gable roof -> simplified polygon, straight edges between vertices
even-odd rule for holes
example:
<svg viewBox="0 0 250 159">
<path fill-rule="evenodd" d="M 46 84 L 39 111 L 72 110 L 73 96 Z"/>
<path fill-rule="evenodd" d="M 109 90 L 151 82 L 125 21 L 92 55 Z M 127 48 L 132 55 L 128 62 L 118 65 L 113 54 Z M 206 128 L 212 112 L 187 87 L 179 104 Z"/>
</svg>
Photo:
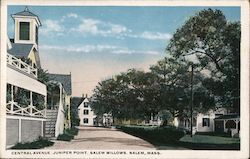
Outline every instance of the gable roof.
<svg viewBox="0 0 250 159">
<path fill-rule="evenodd" d="M 60 82 L 63 86 L 67 94 L 70 95 L 72 94 L 72 89 L 71 78 L 71 74 L 48 74 L 50 80 L 52 80 Z"/>
<path fill-rule="evenodd" d="M 12 55 L 16 56 L 17 57 L 23 57 L 27 58 L 33 47 L 33 44 L 25 44 L 15 43 L 11 43 L 12 46 L 11 49 L 10 49 L 6 51 Z"/>
<path fill-rule="evenodd" d="M 83 99 L 82 96 L 80 102 L 79 100 L 78 109 L 82 103 L 85 102 L 89 102 L 88 98 L 84 97 Z"/>
</svg>

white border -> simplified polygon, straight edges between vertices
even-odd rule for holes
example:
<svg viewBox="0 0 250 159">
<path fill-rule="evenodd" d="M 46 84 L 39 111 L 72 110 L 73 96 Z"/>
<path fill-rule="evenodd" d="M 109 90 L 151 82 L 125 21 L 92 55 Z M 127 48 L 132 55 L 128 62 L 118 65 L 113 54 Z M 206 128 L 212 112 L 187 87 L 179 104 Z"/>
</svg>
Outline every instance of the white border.
<svg viewBox="0 0 250 159">
<path fill-rule="evenodd" d="M 9 158 L 23 158 L 21 157 L 32 158 L 42 157 L 51 158 L 223 158 L 227 159 L 244 158 L 249 158 L 249 52 L 249 2 L 246 0 L 214 1 L 216 0 L 198 1 L 191 1 L 187 0 L 185 1 L 147 0 L 99 0 L 85 0 L 87 1 L 79 0 L 1 0 L 1 62 L 0 69 L 1 79 L 0 83 L 1 93 L 1 124 L 1 139 L 0 145 L 1 147 L 0 158 L 4 157 Z M 5 83 L 6 77 L 5 73 L 6 67 L 6 61 L 4 60 L 6 56 L 6 39 L 5 35 L 7 32 L 7 5 L 22 5 L 55 6 L 125 6 L 240 6 L 241 8 L 241 80 L 241 151 L 215 151 L 209 150 L 205 151 L 201 150 L 161 150 L 161 155 L 157 156 L 153 155 L 140 156 L 136 155 L 131 155 L 127 156 L 117 155 L 102 156 L 98 155 L 85 155 L 83 156 L 73 155 L 14 155 L 10 152 L 17 152 L 15 151 L 5 150 L 5 134 L 6 132 L 4 128 L 6 127 L 5 120 L 5 89 Z M 25 152 L 41 152 L 46 150 L 29 150 Z M 50 151 L 51 153 L 61 151 L 60 150 L 56 151 Z"/>
</svg>

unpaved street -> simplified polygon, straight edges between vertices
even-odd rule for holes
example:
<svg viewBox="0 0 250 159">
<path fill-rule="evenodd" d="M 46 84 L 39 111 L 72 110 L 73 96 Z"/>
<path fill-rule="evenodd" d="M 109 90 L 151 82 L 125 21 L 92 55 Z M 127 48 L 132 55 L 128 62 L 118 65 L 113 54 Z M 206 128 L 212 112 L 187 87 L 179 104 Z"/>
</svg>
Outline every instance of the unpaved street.
<svg viewBox="0 0 250 159">
<path fill-rule="evenodd" d="M 112 149 L 119 150 L 117 149 L 132 150 L 155 150 L 156 148 L 151 144 L 141 139 L 130 135 L 120 131 L 114 129 L 95 127 L 79 127 L 79 131 L 77 136 L 75 136 L 75 138 L 69 142 L 65 141 L 61 141 L 55 140 L 55 142 L 53 146 L 45 148 L 46 149 L 66 149 L 70 150 L 72 149 L 76 150 L 97 149 L 108 150 Z"/>
</svg>

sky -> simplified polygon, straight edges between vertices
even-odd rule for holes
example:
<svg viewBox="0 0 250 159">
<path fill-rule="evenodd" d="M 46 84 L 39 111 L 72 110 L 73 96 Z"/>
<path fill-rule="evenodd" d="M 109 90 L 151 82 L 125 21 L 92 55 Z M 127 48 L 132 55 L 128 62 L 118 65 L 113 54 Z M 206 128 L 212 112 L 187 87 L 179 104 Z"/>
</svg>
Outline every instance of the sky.
<svg viewBox="0 0 250 159">
<path fill-rule="evenodd" d="M 72 96 L 80 96 L 84 94 L 92 95 L 92 91 L 99 82 L 114 75 L 132 68 L 136 68 L 141 70 L 148 71 L 150 66 L 155 64 L 159 60 L 166 56 L 165 49 L 169 41 L 177 28 L 181 27 L 191 16 L 203 9 L 207 9 L 208 7 L 115 7 L 110 7 L 86 6 L 82 7 L 34 6 L 28 6 L 29 10 L 38 16 L 42 24 L 39 30 L 39 52 L 42 68 L 46 70 L 50 73 L 56 73 L 67 74 L 71 73 L 72 77 Z M 220 9 L 229 21 L 240 21 L 240 7 L 209 7 L 215 9 Z M 8 6 L 8 36 L 13 39 L 14 33 L 14 28 L 12 16 L 10 15 L 24 10 L 25 6 Z"/>
</svg>

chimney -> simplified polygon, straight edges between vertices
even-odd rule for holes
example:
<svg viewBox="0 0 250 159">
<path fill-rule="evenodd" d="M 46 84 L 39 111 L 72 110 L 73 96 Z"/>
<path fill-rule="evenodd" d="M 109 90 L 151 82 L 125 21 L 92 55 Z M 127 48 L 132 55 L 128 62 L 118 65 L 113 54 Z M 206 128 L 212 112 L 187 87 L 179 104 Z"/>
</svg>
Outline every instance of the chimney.
<svg viewBox="0 0 250 159">
<path fill-rule="evenodd" d="M 87 93 L 85 97 L 88 98 L 88 97 Z"/>
</svg>

